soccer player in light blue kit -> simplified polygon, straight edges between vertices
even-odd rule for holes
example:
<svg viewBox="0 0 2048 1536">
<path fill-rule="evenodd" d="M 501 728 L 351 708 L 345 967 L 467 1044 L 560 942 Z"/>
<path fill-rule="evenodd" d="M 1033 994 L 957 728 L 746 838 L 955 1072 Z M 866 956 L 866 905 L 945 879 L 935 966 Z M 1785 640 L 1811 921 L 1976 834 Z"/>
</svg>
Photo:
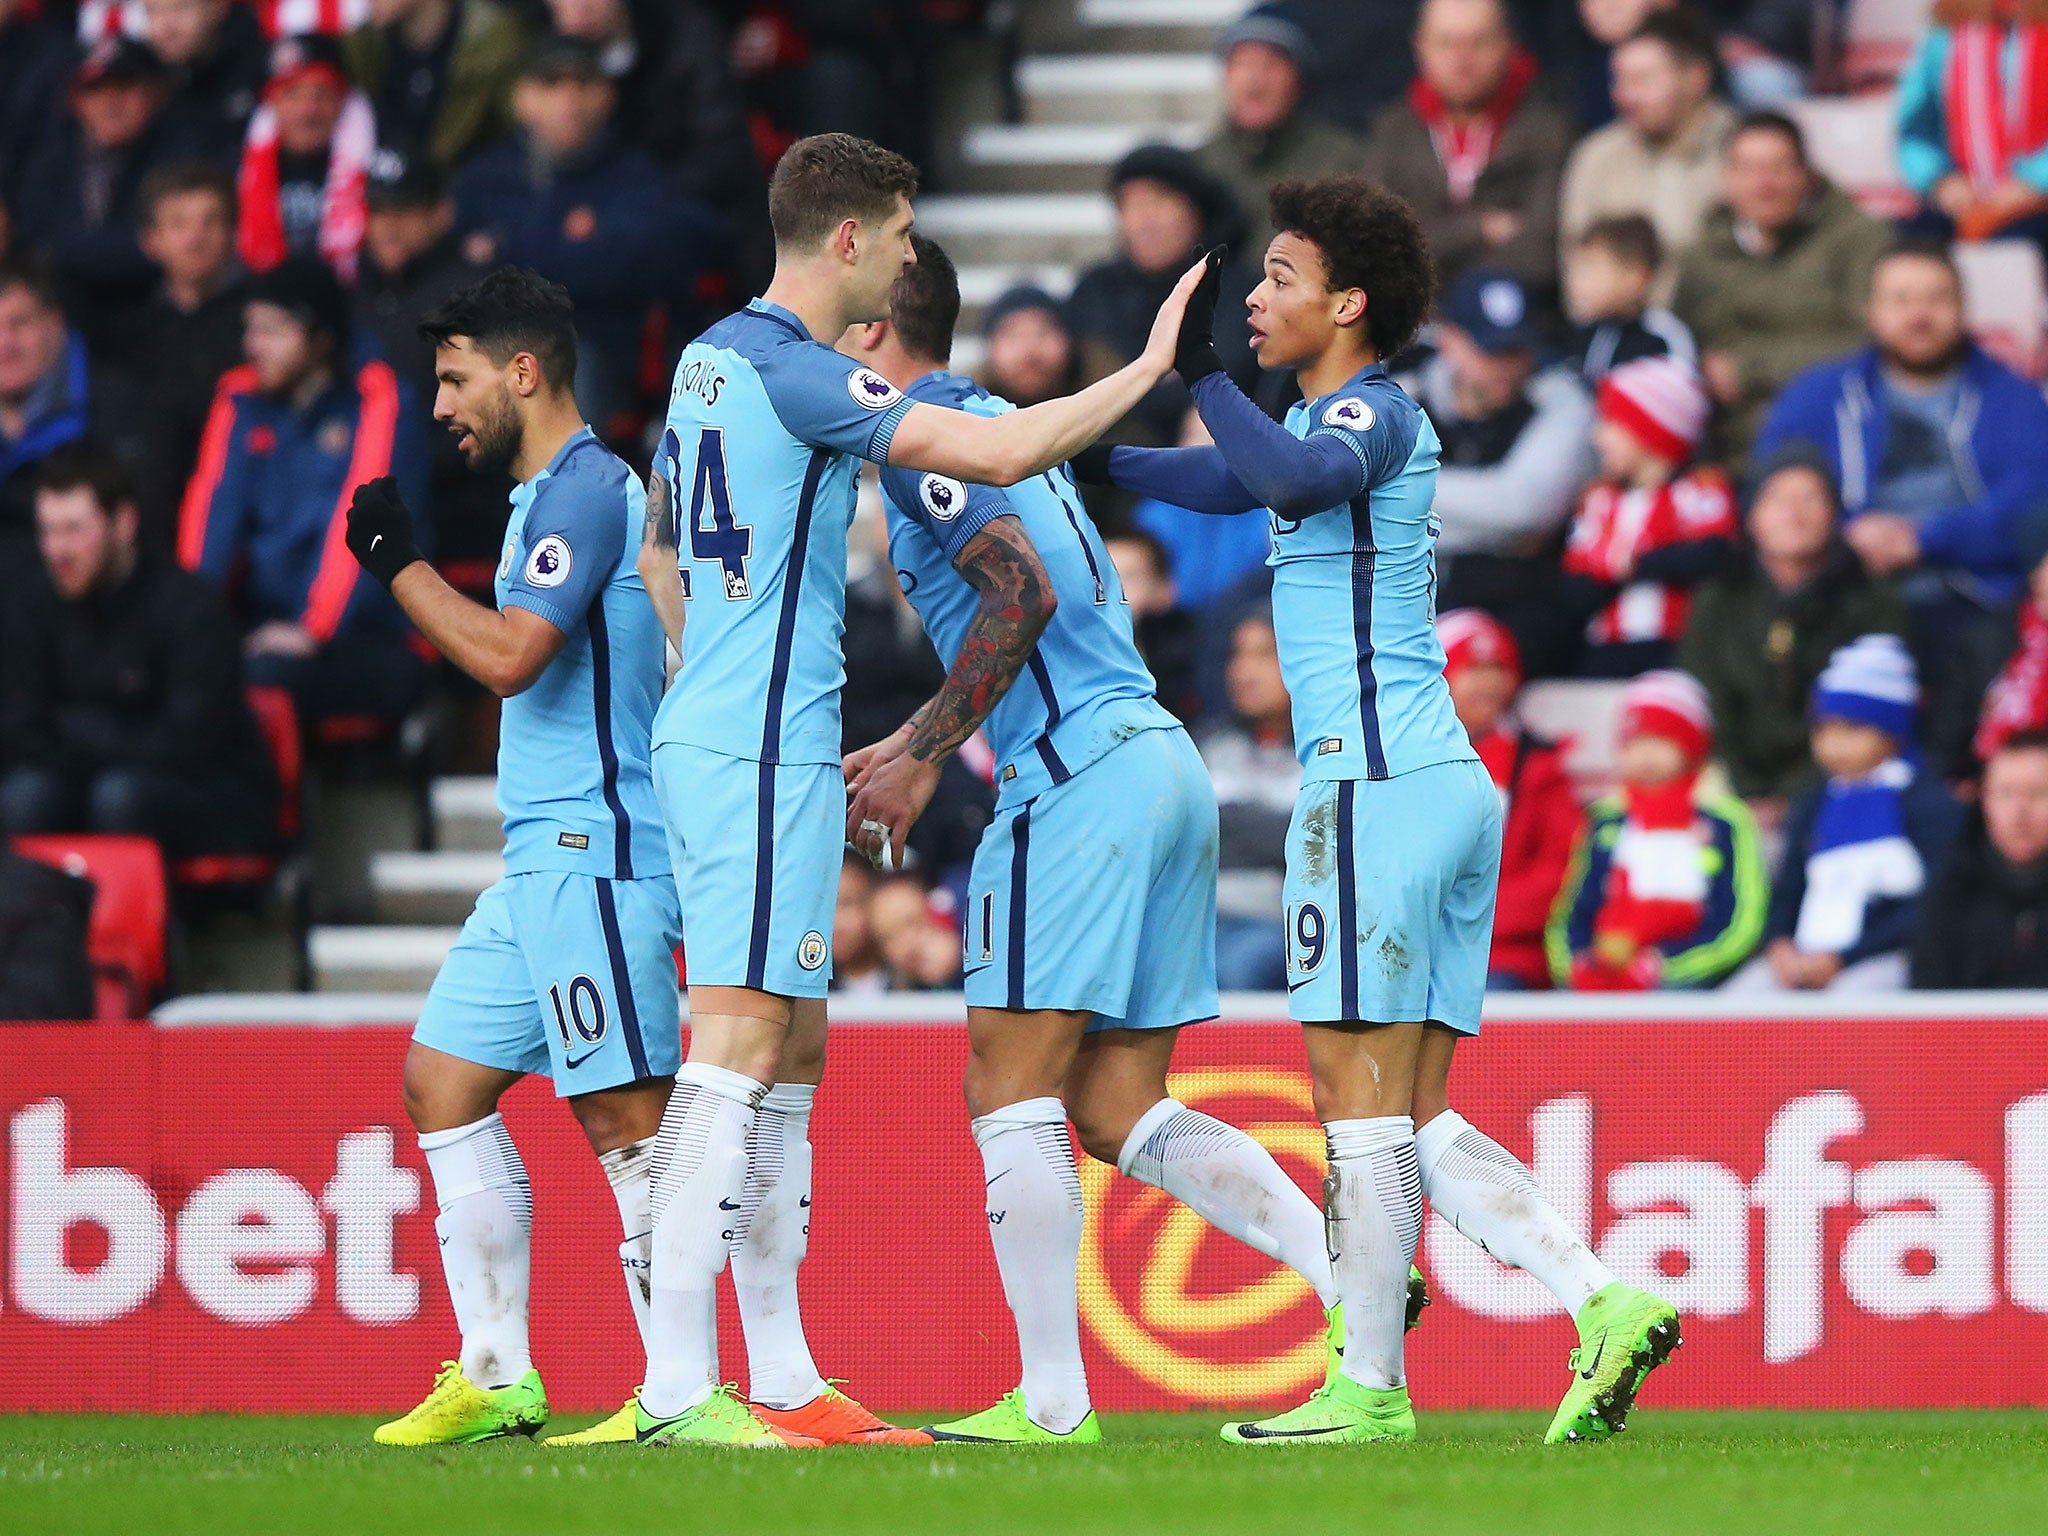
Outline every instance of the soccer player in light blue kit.
<svg viewBox="0 0 2048 1536">
<path fill-rule="evenodd" d="M 849 135 L 828 133 L 791 146 L 770 183 L 777 270 L 766 294 L 683 350 L 655 463 L 640 572 L 684 664 L 655 721 L 654 769 L 682 896 L 691 1008 L 691 1045 L 657 1139 L 650 1361 L 638 1418 L 642 1441 L 759 1446 L 927 1437 L 884 1425 L 822 1380 L 803 1338 L 794 1282 L 808 1220 L 810 1153 L 805 1138 L 812 1089 L 822 1073 L 830 940 L 846 818 L 839 717 L 846 544 L 859 458 L 1003 485 L 1044 472 L 1104 432 L 1169 370 L 1180 313 L 1200 271 L 1192 268 L 1165 304 L 1142 357 L 1078 395 L 993 419 L 905 399 L 893 384 L 831 349 L 850 324 L 886 318 L 891 287 L 909 260 L 915 170 L 900 157 Z M 752 1406 L 716 1385 L 715 1284 L 731 1248 L 747 1339 Z"/>
<path fill-rule="evenodd" d="M 971 1056 L 964 1087 L 988 1181 L 990 1236 L 1018 1330 L 1023 1382 L 991 1409 L 931 1429 L 938 1439 L 985 1443 L 1090 1443 L 1100 1439 L 1080 1352 L 1075 1274 L 1084 1221 L 1067 1118 L 1092 1156 L 1175 1196 L 1222 1230 L 1295 1269 L 1327 1309 L 1335 1302 L 1319 1211 L 1255 1139 L 1170 1097 L 1165 1078 L 1180 1026 L 1215 1017 L 1216 807 L 1207 772 L 1185 731 L 1157 701 L 1114 565 L 1063 468 L 1000 491 L 935 474 L 891 467 L 882 473 L 893 566 L 950 673 L 942 689 L 889 739 L 849 756 L 848 838 L 873 856 L 883 845 L 862 823 L 889 825 L 901 838 L 929 802 L 947 757 L 984 725 L 997 760 L 998 809 L 974 863 L 964 934 Z M 1014 408 L 946 369 L 961 303 L 955 270 L 942 248 L 914 234 L 916 260 L 896 282 L 888 321 L 850 329 L 840 347 L 912 398 L 994 417 Z"/>
<path fill-rule="evenodd" d="M 547 1417 L 546 1398 L 529 1356 L 527 1322 L 532 1192 L 521 1158 L 496 1109 L 501 1095 L 528 1072 L 549 1073 L 597 1152 L 619 1201 L 629 1296 L 645 1330 L 652 1142 L 681 1052 L 674 954 L 681 923 L 650 768 L 651 727 L 663 677 L 663 643 L 634 566 L 645 501 L 636 477 L 586 427 L 574 401 L 575 314 L 564 289 L 520 268 L 501 268 L 428 314 L 421 331 L 436 343 L 436 417 L 449 425 L 470 465 L 506 465 L 516 480 L 493 608 L 455 592 L 418 554 L 409 514 L 388 477 L 358 488 L 348 516 L 347 546 L 443 655 L 502 697 L 497 792 L 506 827 L 505 876 L 482 894 L 428 994 L 404 1066 L 404 1096 L 438 1193 L 440 1253 L 462 1339 L 461 1355 L 418 1409 L 376 1431 L 383 1444 L 439 1444 L 534 1432 Z"/>
<path fill-rule="evenodd" d="M 1206 281 L 1188 308 L 1176 361 L 1216 446 L 1181 450 L 1097 449 L 1083 464 L 1128 488 L 1204 512 L 1270 511 L 1274 619 L 1304 779 L 1289 833 L 1285 890 L 1290 1011 L 1302 1024 L 1330 1161 L 1324 1206 L 1345 1331 L 1342 1369 L 1303 1406 L 1264 1422 L 1227 1425 L 1224 1438 L 1251 1445 L 1411 1439 L 1415 1433 L 1402 1356 L 1404 1281 L 1420 1235 L 1422 1199 L 1499 1260 L 1531 1270 L 1576 1315 L 1581 1341 L 1568 1391 L 1547 1438 L 1592 1439 L 1620 1430 L 1641 1378 L 1678 1344 L 1678 1314 L 1660 1298 L 1619 1282 L 1545 1202 L 1522 1165 L 1448 1108 L 1447 1081 L 1455 1040 L 1478 1030 L 1498 877 L 1502 815 L 1498 795 L 1454 713 L 1434 628 L 1437 438 L 1422 410 L 1386 376 L 1381 361 L 1405 348 L 1430 305 L 1433 275 L 1424 237 L 1408 207 L 1360 177 L 1278 185 L 1263 280 L 1248 298 L 1253 343 L 1263 367 L 1296 367 L 1304 400 L 1276 425 L 1221 372 L 1208 337 L 1214 284 Z"/>
</svg>

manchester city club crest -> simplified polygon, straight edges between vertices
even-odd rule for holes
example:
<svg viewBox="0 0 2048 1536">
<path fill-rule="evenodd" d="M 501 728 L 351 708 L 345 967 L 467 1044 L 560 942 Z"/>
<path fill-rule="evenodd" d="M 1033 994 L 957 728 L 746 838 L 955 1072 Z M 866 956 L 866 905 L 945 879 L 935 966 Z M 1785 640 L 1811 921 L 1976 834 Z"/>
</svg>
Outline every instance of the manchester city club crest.
<svg viewBox="0 0 2048 1536">
<path fill-rule="evenodd" d="M 824 964 L 828 953 L 826 940 L 821 932 L 815 929 L 806 933 L 800 941 L 797 954 L 799 964 L 805 971 L 816 971 Z"/>
</svg>

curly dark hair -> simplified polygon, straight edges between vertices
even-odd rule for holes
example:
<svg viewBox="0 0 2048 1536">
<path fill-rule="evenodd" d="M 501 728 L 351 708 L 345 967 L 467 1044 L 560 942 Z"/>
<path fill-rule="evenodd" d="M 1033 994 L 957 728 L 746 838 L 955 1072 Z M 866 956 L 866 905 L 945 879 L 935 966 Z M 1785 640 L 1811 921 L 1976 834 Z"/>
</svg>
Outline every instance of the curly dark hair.
<svg viewBox="0 0 2048 1536">
<path fill-rule="evenodd" d="M 1366 329 L 1374 351 L 1380 359 L 1391 358 L 1408 346 L 1432 307 L 1436 286 L 1435 266 L 1424 233 L 1411 208 L 1403 200 L 1359 175 L 1336 175 L 1313 180 L 1291 179 L 1277 183 L 1268 197 L 1272 227 L 1310 241 L 1321 253 L 1330 290 L 1360 288 L 1367 296 Z"/>
</svg>

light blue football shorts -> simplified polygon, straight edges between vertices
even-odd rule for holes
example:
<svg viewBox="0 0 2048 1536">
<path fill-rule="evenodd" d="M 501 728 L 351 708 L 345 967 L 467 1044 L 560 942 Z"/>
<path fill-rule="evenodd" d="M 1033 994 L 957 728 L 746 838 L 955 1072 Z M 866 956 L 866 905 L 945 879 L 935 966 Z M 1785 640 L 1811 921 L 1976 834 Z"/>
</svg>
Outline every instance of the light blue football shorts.
<svg viewBox="0 0 2048 1536">
<path fill-rule="evenodd" d="M 1096 1015 L 1089 1028 L 1168 1028 L 1216 1017 L 1215 919 L 1218 825 L 1213 789 L 1206 768 L 1186 732 L 1177 728 L 1143 730 L 1070 778 L 1017 806 L 1002 809 L 984 834 L 974 860 L 963 932 L 965 1000 L 975 1007 L 1089 1011 Z"/>
<path fill-rule="evenodd" d="M 743 987 L 789 997 L 825 997 L 831 975 L 830 945 L 845 838 L 847 796 L 838 764 L 766 764 L 671 741 L 654 747 L 653 770 L 681 902 L 688 981 L 694 985 Z"/>
<path fill-rule="evenodd" d="M 1480 762 L 1453 760 L 1382 780 L 1345 779 L 1304 783 L 1289 827 L 1284 890 L 1290 1013 L 1298 1022 L 1439 1022 L 1465 1035 L 1478 1032 L 1500 867 L 1502 815 L 1499 793 Z"/>
<path fill-rule="evenodd" d="M 482 893 L 428 993 L 412 1038 L 423 1045 L 480 1065 L 552 1076 L 558 1096 L 567 1097 L 676 1073 L 680 1063 L 679 999 L 674 954 L 681 933 L 674 881 L 666 876 L 624 881 L 556 870 L 509 874 Z"/>
</svg>

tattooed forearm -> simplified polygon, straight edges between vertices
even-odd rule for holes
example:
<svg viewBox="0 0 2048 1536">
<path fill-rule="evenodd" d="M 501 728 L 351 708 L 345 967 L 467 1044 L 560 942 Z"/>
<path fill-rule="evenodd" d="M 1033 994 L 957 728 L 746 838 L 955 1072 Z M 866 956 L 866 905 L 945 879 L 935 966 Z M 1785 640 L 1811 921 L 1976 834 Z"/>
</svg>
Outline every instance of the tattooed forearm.
<svg viewBox="0 0 2048 1536">
<path fill-rule="evenodd" d="M 973 537 L 954 564 L 979 594 L 978 609 L 941 690 L 912 717 L 908 754 L 922 761 L 936 761 L 953 752 L 977 730 L 1024 669 L 1057 604 L 1050 579 L 1019 520 L 1002 516 Z"/>
<path fill-rule="evenodd" d="M 672 488 L 657 469 L 650 476 L 643 529 L 643 547 L 674 553 L 678 546 L 672 497 Z"/>
</svg>

